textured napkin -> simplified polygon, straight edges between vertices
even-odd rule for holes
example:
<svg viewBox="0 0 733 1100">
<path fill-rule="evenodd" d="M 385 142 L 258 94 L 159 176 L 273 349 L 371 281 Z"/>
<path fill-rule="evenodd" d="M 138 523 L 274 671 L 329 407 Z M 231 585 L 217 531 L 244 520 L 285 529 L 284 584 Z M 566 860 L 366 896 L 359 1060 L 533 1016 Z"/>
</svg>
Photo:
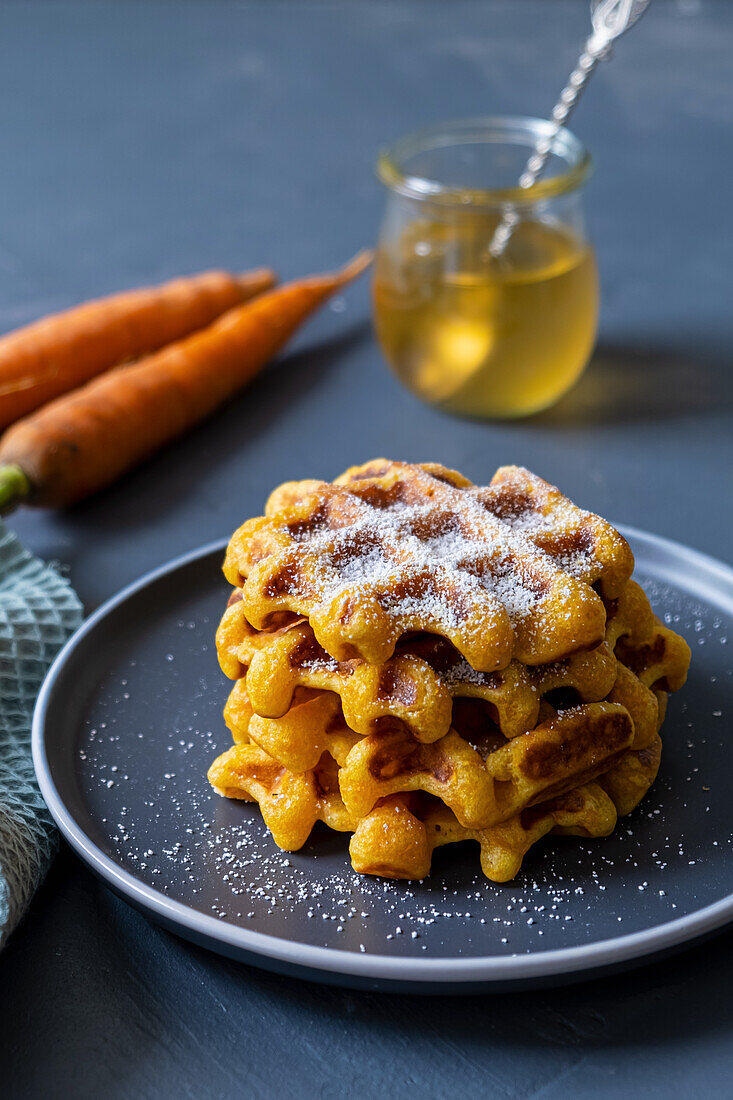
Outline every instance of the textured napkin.
<svg viewBox="0 0 733 1100">
<path fill-rule="evenodd" d="M 80 624 L 83 610 L 74 590 L 55 570 L 28 553 L 0 521 L 0 948 L 19 921 L 48 868 L 57 845 L 57 833 L 35 780 L 30 747 L 30 729 L 33 710 L 44 675 L 61 645 Z"/>
</svg>

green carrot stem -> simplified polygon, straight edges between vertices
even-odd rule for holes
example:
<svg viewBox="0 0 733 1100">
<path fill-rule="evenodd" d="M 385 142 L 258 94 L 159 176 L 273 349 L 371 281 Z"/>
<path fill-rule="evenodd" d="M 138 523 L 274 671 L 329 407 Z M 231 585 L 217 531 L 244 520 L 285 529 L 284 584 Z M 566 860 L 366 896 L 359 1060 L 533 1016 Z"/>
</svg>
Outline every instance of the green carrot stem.
<svg viewBox="0 0 733 1100">
<path fill-rule="evenodd" d="M 31 485 L 23 470 L 17 465 L 0 466 L 0 514 L 4 515 L 12 511 L 21 503 L 31 495 Z"/>
</svg>

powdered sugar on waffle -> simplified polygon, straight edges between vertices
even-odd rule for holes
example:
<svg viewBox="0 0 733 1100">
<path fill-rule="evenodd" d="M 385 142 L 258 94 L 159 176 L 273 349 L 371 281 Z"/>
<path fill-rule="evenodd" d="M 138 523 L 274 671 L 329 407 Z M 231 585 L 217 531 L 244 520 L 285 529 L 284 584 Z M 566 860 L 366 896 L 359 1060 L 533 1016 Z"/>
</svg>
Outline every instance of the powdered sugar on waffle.
<svg viewBox="0 0 733 1100">
<path fill-rule="evenodd" d="M 489 679 L 489 675 L 473 669 L 466 659 L 460 656 L 450 667 L 440 671 L 439 678 L 448 688 L 455 685 L 472 684 L 484 686 Z"/>
<path fill-rule="evenodd" d="M 590 513 L 582 510 L 567 500 L 561 500 L 554 504 L 549 516 L 530 508 L 520 510 L 515 513 L 501 515 L 502 519 L 512 530 L 533 540 L 544 535 L 550 535 L 559 528 L 568 533 L 582 530 L 585 520 L 589 523 L 596 518 Z M 561 555 L 553 553 L 553 560 L 562 570 L 579 579 L 585 579 L 593 563 L 593 557 L 587 548 L 580 546 Z"/>
<path fill-rule="evenodd" d="M 514 626 L 531 614 L 550 582 L 556 593 L 571 586 L 550 555 L 537 548 L 529 537 L 491 514 L 466 490 L 446 490 L 440 503 L 409 505 L 399 501 L 379 509 L 352 495 L 351 500 L 358 505 L 361 516 L 340 529 L 307 530 L 295 538 L 317 565 L 323 601 L 331 601 L 349 592 L 376 592 L 384 609 L 399 617 L 457 625 L 457 604 L 462 596 L 489 594 L 497 608 L 504 608 Z"/>
</svg>

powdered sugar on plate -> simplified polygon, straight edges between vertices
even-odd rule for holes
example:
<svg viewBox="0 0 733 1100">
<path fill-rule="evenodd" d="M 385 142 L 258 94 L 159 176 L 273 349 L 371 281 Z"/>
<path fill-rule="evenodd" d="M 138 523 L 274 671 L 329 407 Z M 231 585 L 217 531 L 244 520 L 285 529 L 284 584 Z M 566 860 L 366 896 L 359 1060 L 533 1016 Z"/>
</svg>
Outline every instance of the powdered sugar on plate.
<svg viewBox="0 0 733 1100">
<path fill-rule="evenodd" d="M 228 745 L 220 714 L 227 688 L 216 665 L 210 635 L 226 593 L 214 591 L 209 620 L 190 630 L 191 614 L 150 636 L 141 622 L 145 646 L 121 638 L 113 669 L 98 683 L 77 748 L 78 779 L 97 840 L 120 866 L 164 895 L 230 924 L 297 941 L 362 953 L 439 957 L 523 954 L 586 943 L 663 922 L 716 899 L 733 872 L 733 825 L 729 810 L 729 783 L 721 771 L 729 755 L 725 723 L 733 705 L 733 672 L 727 655 L 733 620 L 672 589 L 640 578 L 658 608 L 697 648 L 691 684 L 671 701 L 662 736 L 665 744 L 661 775 L 639 808 L 607 838 L 590 841 L 572 837 L 548 838 L 532 849 L 515 881 L 501 886 L 482 877 L 477 844 L 451 845 L 436 852 L 431 876 L 423 882 L 395 882 L 354 874 L 348 859 L 348 837 L 318 826 L 302 851 L 287 853 L 277 850 L 256 806 L 217 797 L 204 777 L 212 759 Z"/>
</svg>

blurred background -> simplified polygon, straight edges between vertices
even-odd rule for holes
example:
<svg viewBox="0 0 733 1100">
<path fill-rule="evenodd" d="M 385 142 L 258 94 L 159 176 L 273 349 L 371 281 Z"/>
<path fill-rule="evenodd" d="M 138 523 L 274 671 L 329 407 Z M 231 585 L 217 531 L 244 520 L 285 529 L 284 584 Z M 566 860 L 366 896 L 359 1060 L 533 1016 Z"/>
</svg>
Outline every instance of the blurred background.
<svg viewBox="0 0 733 1100">
<path fill-rule="evenodd" d="M 490 113 L 548 115 L 590 29 L 587 0 L 414 0 L 326 3 L 287 2 L 83 3 L 4 3 L 0 47 L 0 133 L 5 165 L 0 233 L 0 325 L 4 330 L 88 297 L 215 265 L 237 269 L 268 263 L 286 277 L 335 265 L 376 238 L 385 198 L 373 170 L 378 149 L 409 130 L 450 118 Z M 275 368 L 218 417 L 107 495 L 110 512 L 129 519 L 151 477 L 166 496 L 167 521 L 180 551 L 201 540 L 188 528 L 181 493 L 223 499 L 237 486 L 238 504 L 213 520 L 211 535 L 225 534 L 243 510 L 259 508 L 262 488 L 294 474 L 331 476 L 350 463 L 383 452 L 411 459 L 435 456 L 481 480 L 501 461 L 522 461 L 580 498 L 589 477 L 594 507 L 618 520 L 645 525 L 651 501 L 664 490 L 676 504 L 656 528 L 719 553 L 709 504 L 730 492 L 731 337 L 730 282 L 730 69 L 733 11 L 723 0 L 659 0 L 619 44 L 611 64 L 601 64 L 570 126 L 592 151 L 596 166 L 586 194 L 586 212 L 600 267 L 602 294 L 599 345 L 591 368 L 561 404 L 530 421 L 491 425 L 459 421 L 424 408 L 394 382 L 369 334 L 369 292 L 364 280 L 310 325 L 291 350 L 292 368 Z M 40 527 L 37 516 L 22 516 L 17 526 L 38 551 L 63 556 L 65 519 Z M 674 494 L 681 469 L 710 484 L 710 496 Z M 259 412 L 247 417 L 256 392 Z"/>
<path fill-rule="evenodd" d="M 267 263 L 287 277 L 333 266 L 376 238 L 385 198 L 373 170 L 378 149 L 409 130 L 450 118 L 490 113 L 548 115 L 590 29 L 587 0 L 414 0 L 326 3 L 287 2 L 79 2 L 3 4 L 0 49 L 0 135 L 5 165 L 0 233 L 0 325 L 4 330 L 91 296 L 217 265 L 236 269 Z M 107 515 L 131 519 L 142 507 L 139 489 L 153 479 L 165 500 L 172 547 L 183 550 L 201 540 L 190 528 L 181 495 L 198 493 L 206 500 L 239 498 L 235 507 L 217 509 L 210 535 L 223 535 L 245 510 L 260 508 L 262 488 L 294 474 L 327 476 L 381 451 L 411 459 L 435 456 L 481 481 L 502 461 L 521 461 L 580 497 L 590 478 L 593 507 L 619 521 L 646 524 L 650 503 L 664 490 L 675 505 L 657 524 L 658 531 L 719 552 L 710 504 L 731 492 L 732 323 L 730 305 L 730 64 L 733 11 L 723 0 L 659 0 L 619 44 L 612 63 L 600 66 L 570 125 L 596 159 L 585 200 L 589 231 L 597 249 L 602 288 L 599 345 L 591 368 L 561 404 L 530 421 L 491 425 L 454 420 L 421 406 L 393 380 L 369 334 L 369 291 L 364 280 L 298 336 L 288 369 L 276 367 L 218 417 L 108 494 L 96 516 L 97 534 Z M 16 525 L 39 552 L 63 557 L 66 524 L 84 524 L 83 507 L 72 520 L 43 521 L 25 514 Z M 673 487 L 682 470 L 710 485 L 710 495 L 676 494 Z M 95 602 L 103 590 L 90 583 L 86 598 Z M 247 416 L 256 393 L 258 416 Z"/>
</svg>

